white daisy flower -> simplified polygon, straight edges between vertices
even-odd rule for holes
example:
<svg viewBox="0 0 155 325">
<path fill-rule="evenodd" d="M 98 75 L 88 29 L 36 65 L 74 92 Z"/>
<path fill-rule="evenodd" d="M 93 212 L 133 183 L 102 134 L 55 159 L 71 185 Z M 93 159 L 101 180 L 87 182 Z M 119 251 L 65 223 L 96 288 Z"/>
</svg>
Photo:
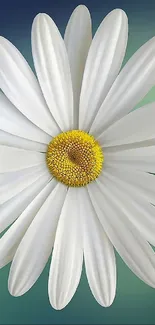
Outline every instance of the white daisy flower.
<svg viewBox="0 0 155 325">
<path fill-rule="evenodd" d="M 119 73 L 125 53 L 128 34 L 128 26 L 126 14 L 121 10 L 117 9 L 108 14 L 101 24 L 92 40 L 90 14 L 85 6 L 79 6 L 74 11 L 68 23 L 65 34 L 65 44 L 53 20 L 46 14 L 37 14 L 32 27 L 32 51 L 38 82 L 25 60 L 15 47 L 6 39 L 0 37 L 0 86 L 2 90 L 0 100 L 0 232 L 12 224 L 0 240 L 0 264 L 1 268 L 12 260 L 9 278 L 9 292 L 16 297 L 22 295 L 30 289 L 39 277 L 53 250 L 48 289 L 50 302 L 55 309 L 63 309 L 72 298 L 79 284 L 84 256 L 86 272 L 90 288 L 96 300 L 103 306 L 109 306 L 113 301 L 116 289 L 116 267 L 114 247 L 129 267 L 136 275 L 150 286 L 155 287 L 155 253 L 149 244 L 155 244 L 155 178 L 152 174 L 155 170 L 155 102 L 131 112 L 135 106 L 155 84 L 155 38 L 151 39 L 136 52 Z"/>
</svg>

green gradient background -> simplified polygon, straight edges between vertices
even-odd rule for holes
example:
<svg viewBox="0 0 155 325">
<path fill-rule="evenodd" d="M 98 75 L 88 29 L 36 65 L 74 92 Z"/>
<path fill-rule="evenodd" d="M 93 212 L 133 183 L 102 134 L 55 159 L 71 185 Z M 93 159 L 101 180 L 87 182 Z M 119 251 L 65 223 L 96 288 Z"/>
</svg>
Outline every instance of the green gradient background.
<svg viewBox="0 0 155 325">
<path fill-rule="evenodd" d="M 155 290 L 149 287 L 136 278 L 117 255 L 117 268 L 118 272 L 117 291 L 116 297 L 113 305 L 109 308 L 103 308 L 97 304 L 89 289 L 84 271 L 76 294 L 68 306 L 63 311 L 55 311 L 49 304 L 47 292 L 47 286 L 49 263 L 37 282 L 30 291 L 21 297 L 15 298 L 9 295 L 7 288 L 7 281 L 10 264 L 0 271 L 0 324 L 155 324 Z M 150 38 L 155 35 L 155 5 L 150 1 L 143 3 L 139 1 L 139 6 L 134 7 L 134 1 L 126 2 L 122 2 L 122 8 L 125 9 L 129 17 L 129 41 L 125 61 L 135 52 L 137 48 Z M 23 26 L 19 11 L 19 20 L 16 20 L 16 24 L 8 21 L 7 28 L 0 20 L 0 27 L 3 31 L 3 36 L 8 37 L 21 51 L 32 66 L 32 61 L 30 49 L 30 27 L 31 21 L 25 19 Z M 93 27 L 95 31 L 103 16 L 110 10 L 118 6 L 118 1 L 114 0 L 108 4 L 97 1 L 96 8 L 91 11 L 93 19 Z M 61 1 L 59 1 L 59 8 L 54 13 L 54 18 L 63 33 L 64 27 L 71 12 L 69 4 L 65 12 L 65 18 L 63 15 L 63 10 L 65 2 L 63 0 L 63 7 L 61 10 Z M 141 103 L 147 103 L 155 100 L 155 89 L 154 87 Z M 48 11 L 42 6 L 42 11 L 45 11 L 52 15 L 53 7 L 52 1 Z M 18 14 L 18 3 L 15 3 L 15 11 L 10 14 L 16 14 L 16 18 Z M 73 8 L 79 2 L 75 0 L 75 5 L 71 4 Z M 36 4 L 36 13 L 40 11 Z M 91 2 L 90 11 L 92 6 L 92 0 Z"/>
</svg>

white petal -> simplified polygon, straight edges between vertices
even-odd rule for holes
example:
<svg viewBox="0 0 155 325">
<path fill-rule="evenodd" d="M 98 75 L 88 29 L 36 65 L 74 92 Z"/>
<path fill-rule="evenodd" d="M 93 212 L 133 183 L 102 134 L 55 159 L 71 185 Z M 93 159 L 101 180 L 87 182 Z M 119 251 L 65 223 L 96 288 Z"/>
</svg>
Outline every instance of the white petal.
<svg viewBox="0 0 155 325">
<path fill-rule="evenodd" d="M 5 174 L 1 175 L 3 176 L 3 181 L 1 178 L 0 193 L 0 204 L 2 204 L 8 200 L 15 196 L 20 192 L 26 188 L 31 184 L 44 175 L 50 176 L 50 174 L 48 170 L 47 171 L 47 167 L 41 164 L 41 165 L 29 168 L 26 169 L 14 174 L 15 173 L 11 173 L 12 180 L 9 181 L 11 182 L 5 183 Z M 8 174 L 10 173 L 7 173 L 7 180 L 9 176 Z M 14 180 L 13 177 L 14 175 L 14 177 Z"/>
<path fill-rule="evenodd" d="M 73 88 L 74 108 L 74 128 L 76 129 L 78 128 L 79 110 L 79 101 L 82 81 L 85 64 L 89 48 L 92 40 L 91 19 L 90 14 L 86 6 L 80 4 L 73 12 L 70 18 L 65 31 L 64 39 L 66 46 L 69 58 Z"/>
<path fill-rule="evenodd" d="M 115 123 L 113 124 L 104 132 L 98 137 L 98 140 L 103 147 L 109 147 L 114 146 L 134 144 L 138 145 L 141 142 L 151 140 L 151 141 L 155 140 L 155 129 L 154 125 L 155 115 L 155 103 L 153 102 L 133 111 L 129 114 L 125 116 L 121 119 Z"/>
<path fill-rule="evenodd" d="M 106 307 L 111 305 L 115 296 L 116 286 L 116 268 L 115 257 L 113 247 L 102 227 L 95 212 L 90 199 L 86 188 L 81 188 L 80 202 L 80 206 L 82 218 L 83 237 L 84 253 L 86 272 L 90 288 L 95 298 L 101 305 Z"/>
<path fill-rule="evenodd" d="M 125 167 L 130 169 L 148 172 L 153 173 L 155 172 L 155 145 L 153 146 L 142 147 L 136 148 L 123 150 L 109 151 L 104 150 L 105 163 L 108 165 L 114 164 L 117 167 L 121 168 L 121 166 L 125 166 Z"/>
<path fill-rule="evenodd" d="M 46 152 L 47 148 L 47 145 L 42 143 L 36 142 L 22 138 L 0 130 L 0 144 L 2 145 L 14 147 L 23 149 L 28 150 L 43 152 Z"/>
<path fill-rule="evenodd" d="M 155 245 L 155 207 L 147 201 L 142 197 L 138 196 L 137 195 L 136 190 L 135 192 L 130 190 L 127 185 L 123 186 L 117 179 L 117 178 L 112 177 L 110 173 L 104 172 L 102 177 L 100 177 L 100 181 L 103 185 L 106 180 L 106 185 L 109 186 L 109 187 L 113 194 L 119 201 L 121 205 L 121 207 L 125 212 L 127 217 L 148 242 L 149 242 L 153 245 Z"/>
<path fill-rule="evenodd" d="M 19 217 L 7 231 L 0 240 L 0 268 L 4 266 L 11 261 L 23 236 L 37 213 L 52 190 L 54 187 L 56 182 L 54 179 L 48 183 L 34 199 L 22 213 Z"/>
<path fill-rule="evenodd" d="M 34 198 L 42 189 L 48 182 L 51 178 L 50 175 L 45 174 L 47 175 L 39 177 L 40 178 L 17 195 L 8 201 L 4 203 L 0 206 L 0 232 L 1 232 L 7 228 L 12 222 L 14 222 L 24 210 L 31 202 Z"/>
<path fill-rule="evenodd" d="M 27 176 L 32 173 L 40 171 L 44 169 L 45 169 L 44 172 L 49 172 L 47 171 L 45 166 L 44 163 L 39 164 L 39 165 L 27 168 L 24 169 L 11 172 L 3 173 L 0 174 L 0 187 L 7 185 L 8 185 L 8 188 L 5 190 L 8 190 L 9 186 L 14 182 L 19 181 L 23 178 L 21 177 Z"/>
<path fill-rule="evenodd" d="M 109 238 L 124 261 L 133 272 L 142 280 L 150 286 L 155 287 L 155 254 L 153 250 L 149 244 L 144 240 L 142 236 L 132 224 L 126 215 L 124 210 L 122 208 L 121 204 L 113 194 L 108 186 L 106 186 L 106 182 L 100 186 L 98 182 L 94 182 L 88 186 L 91 199 L 99 219 L 103 226 Z"/>
<path fill-rule="evenodd" d="M 69 303 L 73 296 L 77 288 L 81 276 L 83 255 L 81 238 L 80 219 L 82 217 L 79 213 L 79 201 L 80 189 L 76 188 L 69 188 L 59 221 L 55 239 L 52 259 L 49 276 L 49 283 L 48 287 L 50 303 L 56 309 L 62 309 Z"/>
<path fill-rule="evenodd" d="M 55 188 L 46 200 L 36 215 L 21 242 L 17 250 L 12 263 L 9 276 L 9 283 L 8 281 L 9 292 L 14 296 L 18 296 L 22 295 L 30 289 L 36 281 L 40 275 L 44 268 L 47 262 L 52 250 L 52 246 L 54 241 L 57 224 L 66 193 L 66 187 L 60 183 L 58 183 Z"/>
<path fill-rule="evenodd" d="M 130 59 L 117 77 L 106 98 L 101 106 L 99 111 L 95 119 L 91 128 L 90 132 L 96 136 L 98 136 L 113 123 L 121 118 L 130 112 L 135 106 L 147 93 L 152 87 L 155 83 L 155 37 L 154 37 L 142 46 Z"/>
<path fill-rule="evenodd" d="M 112 178 L 114 183 L 117 179 L 117 181 L 124 189 L 125 192 L 127 188 L 131 195 L 132 194 L 140 199 L 145 200 L 145 202 L 149 202 L 155 205 L 155 192 L 154 194 L 155 188 L 155 176 L 151 174 L 139 171 L 136 171 L 124 168 L 116 168 L 116 166 L 114 167 L 109 167 L 111 168 L 105 167 L 104 169 L 104 173 L 108 171 L 108 177 L 111 177 L 111 180 Z"/>
<path fill-rule="evenodd" d="M 14 106 L 1 91 L 0 93 L 0 129 L 16 136 L 35 141 L 43 143 L 49 143 L 51 139 L 51 137 L 32 123 Z"/>
<path fill-rule="evenodd" d="M 72 128 L 73 124 L 73 98 L 72 89 L 71 78 L 68 59 L 67 53 L 64 42 L 54 22 L 48 15 L 44 14 L 38 14 L 35 18 L 32 27 L 32 50 L 35 68 L 45 99 L 52 114 L 54 118 L 60 127 L 62 131 L 65 131 Z"/>
<path fill-rule="evenodd" d="M 0 66 L 0 87 L 4 93 L 15 106 L 32 122 L 40 128 L 49 134 L 54 136 L 60 131 L 58 127 L 52 117 L 45 102 L 41 91 L 37 81 L 31 69 L 26 61 L 20 53 L 9 41 L 2 37 L 0 37 L 0 51 L 1 55 Z"/>
<path fill-rule="evenodd" d="M 45 162 L 45 155 L 46 154 L 33 151 L 29 151 L 27 150 L 10 147 L 4 146 L 5 145 L 0 145 L 0 158 L 1 156 L 0 163 L 0 173 L 2 173 L 14 171 L 19 170 L 37 165 L 38 165 Z"/>
<path fill-rule="evenodd" d="M 89 131 L 94 118 L 96 115 L 111 86 L 120 70 L 126 49 L 128 33 L 128 28 L 127 17 L 125 13 L 121 9 L 116 9 L 109 13 L 103 21 L 99 27 L 93 39 L 87 59 L 86 64 L 82 86 L 80 102 L 79 124 L 79 128 Z"/>
</svg>

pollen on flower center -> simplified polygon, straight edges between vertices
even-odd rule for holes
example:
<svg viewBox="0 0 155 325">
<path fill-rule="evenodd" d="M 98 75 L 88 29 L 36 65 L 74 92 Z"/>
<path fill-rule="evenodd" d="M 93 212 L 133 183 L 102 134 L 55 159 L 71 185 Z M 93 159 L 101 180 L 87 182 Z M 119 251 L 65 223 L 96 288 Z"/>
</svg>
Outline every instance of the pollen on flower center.
<svg viewBox="0 0 155 325">
<path fill-rule="evenodd" d="M 104 159 L 102 150 L 100 146 L 93 136 L 83 131 L 79 130 L 72 130 L 60 134 L 52 139 L 48 146 L 48 149 L 46 155 L 46 159 L 47 165 L 49 169 L 53 176 L 57 178 L 61 182 L 68 186 L 75 187 L 85 186 L 86 185 L 97 178 L 101 171 Z"/>
</svg>

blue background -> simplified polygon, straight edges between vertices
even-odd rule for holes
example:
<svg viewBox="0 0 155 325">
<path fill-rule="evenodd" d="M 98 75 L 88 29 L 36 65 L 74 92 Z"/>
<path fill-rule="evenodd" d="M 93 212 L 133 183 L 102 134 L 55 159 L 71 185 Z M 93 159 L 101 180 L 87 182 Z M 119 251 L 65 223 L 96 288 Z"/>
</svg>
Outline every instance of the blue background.
<svg viewBox="0 0 155 325">
<path fill-rule="evenodd" d="M 0 324 L 155 324 L 155 291 L 137 279 L 125 265 L 121 259 L 117 256 L 118 279 L 116 299 L 111 307 L 107 308 L 103 308 L 97 304 L 90 292 L 84 271 L 76 294 L 69 305 L 63 311 L 57 311 L 53 310 L 48 301 L 47 286 L 49 263 L 41 276 L 32 289 L 22 297 L 16 298 L 9 295 L 7 288 L 7 281 L 10 264 L 0 271 Z M 0 34 L 8 39 L 17 46 L 33 68 L 31 52 L 31 44 L 30 40 L 31 26 L 34 16 L 41 11 L 50 14 L 63 34 L 67 22 L 72 11 L 81 2 L 66 0 L 48 1 L 44 0 L 18 1 L 0 1 Z M 124 62 L 134 53 L 136 49 L 149 39 L 155 35 L 155 1 L 151 0 L 143 1 L 124 0 L 120 1 L 114 0 L 89 0 L 82 3 L 87 5 L 91 13 L 93 21 L 93 30 L 94 32 L 103 18 L 109 11 L 115 8 L 121 8 L 125 10 L 129 18 L 129 41 L 126 56 Z M 145 103 L 155 100 L 155 89 L 153 88 L 142 102 Z"/>
</svg>

